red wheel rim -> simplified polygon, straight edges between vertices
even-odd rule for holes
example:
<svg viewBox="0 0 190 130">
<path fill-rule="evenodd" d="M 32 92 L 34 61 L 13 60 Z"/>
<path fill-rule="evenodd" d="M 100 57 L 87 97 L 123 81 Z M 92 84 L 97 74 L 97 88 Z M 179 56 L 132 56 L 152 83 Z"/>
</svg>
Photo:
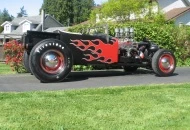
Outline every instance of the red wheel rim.
<svg viewBox="0 0 190 130">
<path fill-rule="evenodd" d="M 165 54 L 161 56 L 159 60 L 159 67 L 161 71 L 165 73 L 169 73 L 174 69 L 175 63 L 173 56 L 169 54 Z"/>
<path fill-rule="evenodd" d="M 59 72 L 64 70 L 65 66 L 65 60 L 64 55 L 60 52 L 56 50 L 49 50 L 43 54 L 40 59 L 40 65 L 43 70 L 47 73 L 51 74 L 55 74 L 59 73 Z"/>
</svg>

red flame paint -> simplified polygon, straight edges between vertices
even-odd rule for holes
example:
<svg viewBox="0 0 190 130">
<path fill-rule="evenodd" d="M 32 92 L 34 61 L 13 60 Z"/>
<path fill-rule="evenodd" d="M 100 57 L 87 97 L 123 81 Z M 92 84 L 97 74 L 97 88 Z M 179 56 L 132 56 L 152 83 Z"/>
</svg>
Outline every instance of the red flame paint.
<svg viewBox="0 0 190 130">
<path fill-rule="evenodd" d="M 84 52 L 88 50 L 90 50 L 91 53 L 89 54 L 84 54 L 85 58 L 83 58 L 84 60 L 89 61 L 96 61 L 94 60 L 104 63 L 111 64 L 117 62 L 118 62 L 118 40 L 116 39 L 112 39 L 111 42 L 113 43 L 105 43 L 99 39 L 95 39 L 97 40 L 70 40 L 74 43 L 70 43 L 75 46 L 79 49 Z M 91 49 L 90 47 L 94 47 L 96 49 Z M 92 55 L 97 55 L 96 57 Z M 84 42 L 86 43 L 88 44 L 84 44 Z M 97 42 L 96 43 L 96 44 L 93 43 Z"/>
</svg>

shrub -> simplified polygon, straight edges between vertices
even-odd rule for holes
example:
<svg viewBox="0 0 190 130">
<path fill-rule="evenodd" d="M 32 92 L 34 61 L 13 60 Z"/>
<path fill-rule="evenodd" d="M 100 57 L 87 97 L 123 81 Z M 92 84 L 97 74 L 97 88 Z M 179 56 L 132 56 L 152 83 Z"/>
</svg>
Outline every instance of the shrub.
<svg viewBox="0 0 190 130">
<path fill-rule="evenodd" d="M 0 34 L 4 29 L 1 25 L 0 28 Z"/>
<path fill-rule="evenodd" d="M 74 65 L 73 67 L 73 71 L 81 71 L 92 70 L 92 66 L 88 65 L 89 66 L 81 65 Z"/>
<path fill-rule="evenodd" d="M 23 61 L 22 63 L 24 49 L 22 45 L 22 44 L 15 40 L 13 40 L 4 44 L 4 52 L 5 60 L 6 64 L 11 65 L 9 66 L 13 69 L 12 70 L 17 72 L 20 73 L 26 72 L 25 68 L 24 70 Z"/>
</svg>

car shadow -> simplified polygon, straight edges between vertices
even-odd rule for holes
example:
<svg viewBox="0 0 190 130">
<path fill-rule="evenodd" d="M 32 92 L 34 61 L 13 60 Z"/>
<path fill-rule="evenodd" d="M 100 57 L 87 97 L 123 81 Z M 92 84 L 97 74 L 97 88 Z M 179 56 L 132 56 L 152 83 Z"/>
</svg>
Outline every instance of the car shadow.
<svg viewBox="0 0 190 130">
<path fill-rule="evenodd" d="M 66 79 L 65 79 L 61 82 L 72 82 L 86 80 L 90 78 L 103 77 L 109 77 L 118 76 L 137 75 L 148 74 L 155 75 L 155 74 L 152 70 L 142 69 L 138 69 L 137 71 L 133 72 L 124 72 L 124 71 L 120 69 L 119 70 L 115 69 L 117 70 L 103 70 L 87 71 L 81 71 L 71 72 Z"/>
<path fill-rule="evenodd" d="M 165 76 L 167 77 L 171 77 L 179 75 L 178 73 L 173 73 L 173 74 L 169 76 Z M 162 77 L 164 76 L 160 76 L 156 74 L 155 74 L 156 77 Z"/>
</svg>

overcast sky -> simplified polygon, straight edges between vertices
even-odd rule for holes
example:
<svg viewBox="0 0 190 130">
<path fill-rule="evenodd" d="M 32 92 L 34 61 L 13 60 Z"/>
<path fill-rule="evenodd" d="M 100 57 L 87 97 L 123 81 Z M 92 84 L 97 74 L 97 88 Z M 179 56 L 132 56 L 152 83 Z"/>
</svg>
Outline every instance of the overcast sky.
<svg viewBox="0 0 190 130">
<path fill-rule="evenodd" d="M 15 17 L 16 17 L 18 12 L 19 12 L 21 7 L 24 6 L 24 9 L 26 9 L 28 16 L 32 16 L 39 15 L 39 9 L 40 9 L 43 2 L 43 0 L 0 0 L 0 9 L 2 12 L 5 7 L 8 10 L 9 14 L 14 16 Z M 96 4 L 101 4 L 106 1 L 108 0 L 94 0 Z"/>
</svg>

